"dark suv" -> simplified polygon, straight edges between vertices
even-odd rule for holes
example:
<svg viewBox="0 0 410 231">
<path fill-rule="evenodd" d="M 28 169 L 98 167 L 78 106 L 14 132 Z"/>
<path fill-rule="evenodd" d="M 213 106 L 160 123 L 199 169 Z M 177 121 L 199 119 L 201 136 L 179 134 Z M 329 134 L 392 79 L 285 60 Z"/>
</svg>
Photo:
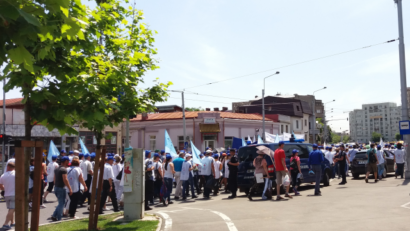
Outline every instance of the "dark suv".
<svg viewBox="0 0 410 231">
<path fill-rule="evenodd" d="M 367 151 L 361 151 L 356 153 L 355 158 L 352 160 L 351 165 L 351 171 L 354 178 L 357 179 L 362 174 L 366 174 L 367 170 L 367 159 L 368 161 L 367 155 Z M 385 168 L 382 176 L 384 179 L 387 175 L 387 173 L 394 172 L 394 154 L 388 150 L 384 150 L 385 157 L 384 168 Z"/>
<path fill-rule="evenodd" d="M 253 162 L 254 158 L 258 155 L 256 152 L 257 151 L 256 146 L 263 145 L 268 147 L 272 150 L 275 151 L 279 144 L 270 143 L 272 144 L 262 144 L 246 146 L 239 149 L 238 156 L 239 161 L 240 165 L 238 167 L 238 186 L 241 192 L 248 194 L 249 190 L 253 183 L 254 175 L 254 169 Z M 293 148 L 299 150 L 299 155 L 301 163 L 300 165 L 302 173 L 304 177 L 303 183 L 310 183 L 315 182 L 315 175 L 308 175 L 309 170 L 308 163 L 309 153 L 313 151 L 312 144 L 302 143 L 285 143 L 284 149 L 286 156 L 286 164 L 289 170 L 289 163 Z M 329 162 L 325 157 L 322 166 L 322 181 L 325 186 L 328 186 L 330 182 L 330 178 L 332 177 L 332 170 Z M 273 188 L 276 188 L 276 175 L 274 172 L 269 175 L 272 177 Z M 265 154 L 265 158 L 268 164 L 268 167 L 273 164 L 270 158 Z"/>
</svg>

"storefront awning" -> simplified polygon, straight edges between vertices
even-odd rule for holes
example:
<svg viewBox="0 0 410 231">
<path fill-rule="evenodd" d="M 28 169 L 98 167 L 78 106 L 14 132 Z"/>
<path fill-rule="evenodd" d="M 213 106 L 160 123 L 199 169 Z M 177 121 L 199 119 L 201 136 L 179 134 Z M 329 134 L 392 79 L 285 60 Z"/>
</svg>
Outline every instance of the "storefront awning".
<svg viewBox="0 0 410 231">
<path fill-rule="evenodd" d="M 215 123 L 217 124 L 199 124 L 201 134 L 202 133 L 219 133 L 220 131 L 219 123 Z"/>
</svg>

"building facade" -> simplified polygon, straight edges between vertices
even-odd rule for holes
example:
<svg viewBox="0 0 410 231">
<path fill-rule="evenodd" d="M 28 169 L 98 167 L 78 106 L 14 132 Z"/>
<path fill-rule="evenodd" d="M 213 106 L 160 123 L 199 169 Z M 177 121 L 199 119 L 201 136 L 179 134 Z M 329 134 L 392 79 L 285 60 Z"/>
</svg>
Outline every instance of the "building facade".
<svg viewBox="0 0 410 231">
<path fill-rule="evenodd" d="M 356 109 L 349 113 L 349 117 L 350 135 L 352 140 L 357 142 L 364 143 L 371 141 L 372 133 L 375 132 L 380 133 L 385 141 L 395 141 L 395 134 L 399 132 L 399 122 L 401 119 L 401 106 L 397 106 L 396 103 L 387 102 L 387 103 L 366 104 L 362 105 L 362 109 Z"/>
<path fill-rule="evenodd" d="M 242 138 L 262 136 L 262 116 L 258 114 L 245 114 L 228 112 L 210 111 L 202 111 L 198 112 L 185 112 L 186 132 L 186 141 L 192 141 L 197 148 L 202 151 L 207 147 L 217 148 L 222 147 L 227 148 L 232 146 L 233 137 Z M 182 113 L 177 112 L 171 113 L 162 113 L 139 115 L 135 118 L 130 120 L 130 145 L 135 148 L 141 148 L 149 150 L 162 150 L 165 146 L 165 130 L 167 131 L 174 145 L 179 149 L 184 149 L 183 124 Z M 274 134 L 279 133 L 279 123 L 273 121 L 267 118 L 265 122 L 266 132 Z"/>
</svg>

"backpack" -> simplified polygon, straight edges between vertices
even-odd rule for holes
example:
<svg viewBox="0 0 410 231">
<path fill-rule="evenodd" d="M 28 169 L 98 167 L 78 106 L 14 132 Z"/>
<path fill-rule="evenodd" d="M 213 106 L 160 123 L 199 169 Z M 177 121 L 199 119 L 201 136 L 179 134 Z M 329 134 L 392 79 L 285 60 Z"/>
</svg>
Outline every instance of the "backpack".
<svg viewBox="0 0 410 231">
<path fill-rule="evenodd" d="M 296 158 L 293 158 L 290 164 L 290 169 L 291 167 L 293 172 L 298 172 L 299 170 L 297 165 L 297 161 Z"/>
<path fill-rule="evenodd" d="M 376 157 L 375 156 L 374 149 L 371 149 L 369 153 L 369 162 L 372 163 L 376 163 L 377 161 Z"/>
<path fill-rule="evenodd" d="M 154 169 L 155 173 L 155 180 L 162 180 L 163 179 L 158 169 L 159 169 L 158 166 L 159 162 L 156 163 L 156 168 Z"/>
</svg>

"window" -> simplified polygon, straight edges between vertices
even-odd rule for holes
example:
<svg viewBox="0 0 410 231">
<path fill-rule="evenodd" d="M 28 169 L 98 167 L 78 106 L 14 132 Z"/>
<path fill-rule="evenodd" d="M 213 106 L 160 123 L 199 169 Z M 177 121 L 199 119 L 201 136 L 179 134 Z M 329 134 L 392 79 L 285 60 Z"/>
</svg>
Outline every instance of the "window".
<svg viewBox="0 0 410 231">
<path fill-rule="evenodd" d="M 178 149 L 181 150 L 185 149 L 184 141 L 183 136 L 178 136 Z M 188 147 L 190 147 L 189 140 L 190 142 L 190 138 L 191 137 L 187 136 L 185 141 L 188 142 Z"/>
<path fill-rule="evenodd" d="M 321 111 L 322 110 L 318 109 L 317 108 L 316 113 L 321 113 Z"/>
<path fill-rule="evenodd" d="M 268 106 L 268 111 L 272 111 L 272 106 Z"/>
<path fill-rule="evenodd" d="M 307 120 L 305 118 L 305 126 L 307 126 Z"/>
<path fill-rule="evenodd" d="M 280 134 L 281 133 L 285 132 L 284 131 L 284 125 L 282 123 L 281 128 Z"/>
<path fill-rule="evenodd" d="M 296 129 L 299 129 L 299 122 L 300 121 L 296 120 Z"/>
<path fill-rule="evenodd" d="M 117 144 L 117 138 L 116 133 L 115 133 L 109 132 L 111 133 L 107 133 L 106 138 L 107 136 L 106 142 L 105 140 L 106 145 L 109 144 Z"/>
<path fill-rule="evenodd" d="M 297 111 L 301 111 L 300 110 L 299 106 L 296 106 Z"/>
<path fill-rule="evenodd" d="M 150 146 L 149 147 L 151 151 L 152 149 L 152 151 L 156 149 L 156 136 L 150 136 Z"/>
<path fill-rule="evenodd" d="M 233 139 L 233 137 L 225 137 L 225 149 L 229 151 L 228 148 L 232 147 Z"/>
<path fill-rule="evenodd" d="M 286 133 L 288 133 L 288 125 L 284 126 L 286 127 Z"/>
</svg>

